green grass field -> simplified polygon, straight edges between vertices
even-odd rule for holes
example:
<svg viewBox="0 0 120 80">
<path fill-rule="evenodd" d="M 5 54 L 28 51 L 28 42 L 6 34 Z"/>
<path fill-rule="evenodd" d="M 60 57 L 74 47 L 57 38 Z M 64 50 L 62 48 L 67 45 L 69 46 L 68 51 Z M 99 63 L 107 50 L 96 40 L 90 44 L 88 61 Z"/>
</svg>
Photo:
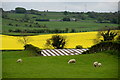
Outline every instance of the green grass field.
<svg viewBox="0 0 120 80">
<path fill-rule="evenodd" d="M 87 54 L 71 56 L 58 56 L 48 57 L 34 56 L 34 54 L 28 51 L 3 51 L 3 78 L 117 78 L 118 76 L 118 61 L 117 57 L 106 53 L 105 52 L 92 54 Z M 103 65 L 102 67 L 96 68 L 92 65 L 94 61 L 97 61 L 102 63 Z M 75 63 L 77 64 L 68 64 L 67 61 L 72 58 L 75 58 L 77 62 Z M 19 58 L 23 59 L 23 63 L 16 63 L 16 60 Z"/>
<path fill-rule="evenodd" d="M 3 33 L 9 33 L 11 32 L 7 32 L 12 29 L 13 30 L 19 29 L 22 30 L 26 30 L 24 29 L 29 30 L 27 29 L 32 30 L 37 30 L 46 29 L 55 30 L 53 29 L 66 30 L 64 29 L 68 28 L 70 32 L 71 29 L 75 29 L 77 32 L 84 31 L 92 31 L 96 30 L 94 31 L 98 30 L 106 28 L 104 27 L 107 26 L 113 28 L 115 28 L 119 25 L 115 24 L 105 23 L 95 23 L 94 20 L 90 21 L 86 20 L 87 21 L 83 21 L 73 22 L 75 21 L 67 22 L 59 22 L 55 21 L 49 22 L 51 21 L 43 22 L 39 22 L 41 21 L 37 22 L 41 25 L 45 25 L 48 27 L 46 28 L 29 27 L 25 27 L 25 24 L 29 24 L 25 22 L 20 22 L 11 20 L 3 19 L 3 28 L 2 26 Z M 13 25 L 14 26 L 10 26 L 7 24 L 12 23 Z M 17 24 L 21 26 L 16 27 L 15 25 Z"/>
<path fill-rule="evenodd" d="M 61 19 L 66 16 L 61 12 L 39 12 L 41 15 L 28 14 L 27 16 L 31 19 L 32 19 L 32 17 L 40 18 L 53 19 Z M 15 13 L 9 13 L 8 17 L 16 18 L 19 19 L 24 18 L 25 14 Z"/>
<path fill-rule="evenodd" d="M 7 13 L 7 15 L 9 19 L 2 18 L 2 33 L 5 34 L 17 35 L 16 34 L 20 35 L 19 34 L 17 34 L 21 32 L 16 33 L 17 32 L 8 32 L 11 30 L 18 30 L 18 29 L 23 31 L 26 30 L 35 30 L 33 31 L 46 29 L 53 30 L 57 29 L 60 30 L 65 30 L 67 28 L 69 29 L 68 33 L 69 32 L 73 29 L 76 31 L 74 32 L 80 32 L 93 31 L 97 31 L 101 29 L 104 29 L 106 25 L 107 26 L 111 28 L 117 28 L 118 26 L 118 24 L 108 23 L 97 23 L 95 22 L 96 20 L 92 18 L 87 17 L 85 20 L 80 20 L 76 22 L 74 21 L 36 21 L 36 19 L 51 19 L 49 20 L 58 19 L 64 19 L 62 18 L 67 17 L 62 13 L 64 12 L 38 12 L 42 15 L 28 14 L 27 14 L 27 18 L 28 16 L 29 20 L 28 22 L 21 22 L 22 19 L 22 21 L 26 18 L 25 17 L 26 14 L 14 13 Z M 70 14 L 66 16 L 69 16 L 71 18 L 75 18 L 72 16 L 78 16 L 78 14 Z M 38 23 L 41 26 L 45 25 L 47 27 L 34 27 L 37 25 L 34 23 Z M 46 34 L 46 33 L 38 33 L 41 34 Z M 35 35 L 37 34 L 35 33 L 31 33 Z M 12 26 L 10 25 L 8 24 L 12 24 Z M 32 25 L 31 27 L 28 25 Z M 87 16 L 89 15 L 84 15 Z M 50 33 L 47 33 L 47 35 L 48 34 Z M 17 25 L 19 26 L 16 26 Z"/>
</svg>

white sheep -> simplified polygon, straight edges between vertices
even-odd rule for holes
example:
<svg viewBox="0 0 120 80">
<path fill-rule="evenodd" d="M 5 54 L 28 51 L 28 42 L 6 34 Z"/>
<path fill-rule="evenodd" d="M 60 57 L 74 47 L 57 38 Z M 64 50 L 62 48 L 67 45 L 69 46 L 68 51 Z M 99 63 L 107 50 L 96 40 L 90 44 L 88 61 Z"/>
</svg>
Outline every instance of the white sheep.
<svg viewBox="0 0 120 80">
<path fill-rule="evenodd" d="M 98 67 L 101 67 L 103 65 L 100 63 L 98 63 Z"/>
<path fill-rule="evenodd" d="M 94 67 L 97 67 L 98 66 L 98 62 L 96 60 L 93 64 Z"/>
<path fill-rule="evenodd" d="M 15 62 L 19 63 L 17 62 L 22 62 L 22 59 L 19 59 Z"/>
<path fill-rule="evenodd" d="M 76 60 L 74 59 L 70 59 L 68 62 L 68 64 L 71 63 L 76 63 Z"/>
</svg>

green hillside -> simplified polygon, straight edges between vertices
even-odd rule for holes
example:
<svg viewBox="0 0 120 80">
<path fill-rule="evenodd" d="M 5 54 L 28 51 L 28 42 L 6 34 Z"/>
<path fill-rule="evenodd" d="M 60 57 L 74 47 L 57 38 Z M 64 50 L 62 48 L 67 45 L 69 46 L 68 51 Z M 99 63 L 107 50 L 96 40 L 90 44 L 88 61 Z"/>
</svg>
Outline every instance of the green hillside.
<svg viewBox="0 0 120 80">
<path fill-rule="evenodd" d="M 70 56 L 59 56 L 43 57 L 37 56 L 35 57 L 32 52 L 31 54 L 29 51 L 3 51 L 3 78 L 117 78 L 118 76 L 118 60 L 116 56 L 111 55 L 104 52 L 92 54 L 86 54 Z M 96 67 L 98 68 L 93 67 L 93 62 L 96 61 L 97 61 L 102 63 L 102 67 Z M 68 64 L 67 61 L 72 58 L 76 59 L 76 64 Z M 16 60 L 20 58 L 23 59 L 23 63 L 16 63 Z"/>
<path fill-rule="evenodd" d="M 67 12 L 67 14 L 64 13 L 66 12 L 50 12 L 44 11 L 46 12 L 40 11 L 32 11 L 35 13 L 33 13 L 28 10 L 27 13 L 19 13 L 8 11 L 4 11 L 2 17 L 2 28 L 3 34 L 9 34 L 16 35 L 16 34 L 20 35 L 20 33 L 25 32 L 28 34 L 41 34 L 58 33 L 67 33 L 82 32 L 95 31 L 107 28 L 117 29 L 118 25 L 118 24 L 111 22 L 114 20 L 113 17 L 115 16 L 116 16 L 116 12 L 115 15 L 113 13 L 95 13 L 95 11 L 93 16 L 93 12 L 89 13 L 90 12 L 86 13 L 72 12 Z M 102 16 L 106 19 L 101 20 Z M 69 21 L 64 21 L 64 20 L 68 20 Z M 105 16 L 109 16 L 108 18 Z M 112 17 L 112 18 L 108 19 L 110 17 Z M 111 16 L 110 16 L 108 15 L 113 15 Z M 99 16 L 96 16 L 97 15 Z M 99 22 L 100 21 L 102 22 Z"/>
</svg>

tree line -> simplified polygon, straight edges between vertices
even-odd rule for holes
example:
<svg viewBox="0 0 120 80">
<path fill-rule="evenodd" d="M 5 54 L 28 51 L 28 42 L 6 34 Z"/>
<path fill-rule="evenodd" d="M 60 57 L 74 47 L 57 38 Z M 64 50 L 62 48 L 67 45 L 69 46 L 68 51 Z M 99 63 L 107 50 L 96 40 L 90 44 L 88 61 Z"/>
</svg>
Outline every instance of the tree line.
<svg viewBox="0 0 120 80">
<path fill-rule="evenodd" d="M 70 21 L 70 18 L 75 18 L 77 21 L 78 19 L 85 20 L 91 18 L 95 19 L 97 21 L 95 22 L 102 23 L 112 23 L 116 24 L 120 23 L 120 22 L 119 18 L 118 20 L 119 12 L 108 12 L 110 13 L 103 12 L 105 13 L 101 12 L 103 13 L 91 11 L 92 12 L 73 12 L 65 11 L 64 10 L 63 15 L 67 16 L 63 18 L 63 21 Z M 47 10 L 46 12 L 44 11 L 43 13 L 39 13 L 41 12 L 36 10 L 30 9 L 32 10 L 26 10 L 25 8 L 21 7 L 16 7 L 15 10 L 12 10 L 8 12 L 18 13 L 29 14 L 42 15 L 46 16 L 48 14 L 45 14 L 49 12 Z M 5 12 L 7 11 L 4 11 L 1 7 L 2 12 L 4 13 L 3 16 L 6 17 Z M 49 19 L 45 19 L 46 22 L 46 20 L 49 21 Z"/>
<path fill-rule="evenodd" d="M 24 32 L 29 33 L 73 33 L 80 32 L 75 30 L 76 29 L 70 29 L 66 28 L 64 29 L 9 29 L 8 32 L 20 33 Z M 85 31 L 79 31 L 82 32 L 87 32 Z"/>
</svg>

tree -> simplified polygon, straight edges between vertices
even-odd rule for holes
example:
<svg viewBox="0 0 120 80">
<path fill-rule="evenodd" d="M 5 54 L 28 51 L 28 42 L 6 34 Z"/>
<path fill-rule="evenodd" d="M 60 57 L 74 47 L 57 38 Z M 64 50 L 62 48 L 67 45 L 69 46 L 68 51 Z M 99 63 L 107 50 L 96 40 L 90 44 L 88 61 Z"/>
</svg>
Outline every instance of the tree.
<svg viewBox="0 0 120 80">
<path fill-rule="evenodd" d="M 65 28 L 65 32 L 68 33 L 69 31 L 69 29 L 67 28 Z"/>
<path fill-rule="evenodd" d="M 103 18 L 102 17 L 98 17 L 97 20 L 97 22 L 101 23 L 103 20 Z"/>
<path fill-rule="evenodd" d="M 116 40 L 119 40 L 120 42 L 120 36 L 119 34 Z"/>
<path fill-rule="evenodd" d="M 4 12 L 3 8 L 0 8 L 0 12 Z"/>
<path fill-rule="evenodd" d="M 114 32 L 112 32 L 111 33 L 109 28 L 107 32 L 101 32 L 101 36 L 103 37 L 103 41 L 107 41 L 114 40 L 114 37 L 118 34 Z"/>
<path fill-rule="evenodd" d="M 24 46 L 28 44 L 28 43 L 32 41 L 30 37 L 26 36 L 20 36 L 19 38 L 18 36 L 18 41 L 24 45 Z"/>
<path fill-rule="evenodd" d="M 81 49 L 84 48 L 80 45 L 77 45 L 76 48 L 77 49 Z"/>
<path fill-rule="evenodd" d="M 16 9 L 15 7 L 15 12 L 18 13 L 26 13 L 26 9 L 21 7 L 17 7 Z"/>
<path fill-rule="evenodd" d="M 70 29 L 72 30 L 69 32 L 73 33 L 77 31 L 75 29 Z"/>
<path fill-rule="evenodd" d="M 31 9 L 30 12 L 31 14 L 35 14 L 37 12 L 35 10 Z"/>
<path fill-rule="evenodd" d="M 66 11 L 64 11 L 64 15 L 68 15 L 68 12 Z"/>
<path fill-rule="evenodd" d="M 64 37 L 60 35 L 54 35 L 49 39 L 47 39 L 46 46 L 54 47 L 56 49 L 63 49 L 64 48 L 66 44 L 66 40 L 65 37 Z"/>
<path fill-rule="evenodd" d="M 30 20 L 29 16 L 27 15 L 29 14 L 25 14 L 23 18 L 23 20 L 28 22 L 28 20 Z"/>
<path fill-rule="evenodd" d="M 84 20 L 87 19 L 86 15 L 84 14 L 77 14 L 79 15 L 75 17 L 80 19 Z"/>
<path fill-rule="evenodd" d="M 66 17 L 61 20 L 65 21 L 70 21 L 70 18 L 68 17 Z"/>
<path fill-rule="evenodd" d="M 103 41 L 111 41 L 115 40 L 115 37 L 120 33 L 118 32 L 112 31 L 109 29 L 108 29 L 104 31 L 99 31 L 97 34 L 96 39 L 94 39 L 95 44 L 100 42 Z"/>
<path fill-rule="evenodd" d="M 2 18 L 8 18 L 8 13 L 4 12 L 2 12 Z"/>
<path fill-rule="evenodd" d="M 31 42 L 32 41 L 33 41 L 29 36 L 25 36 L 26 32 L 25 30 L 25 32 L 21 32 L 21 36 L 20 36 L 16 39 L 18 39 L 18 42 L 22 43 L 24 46 Z"/>
</svg>

